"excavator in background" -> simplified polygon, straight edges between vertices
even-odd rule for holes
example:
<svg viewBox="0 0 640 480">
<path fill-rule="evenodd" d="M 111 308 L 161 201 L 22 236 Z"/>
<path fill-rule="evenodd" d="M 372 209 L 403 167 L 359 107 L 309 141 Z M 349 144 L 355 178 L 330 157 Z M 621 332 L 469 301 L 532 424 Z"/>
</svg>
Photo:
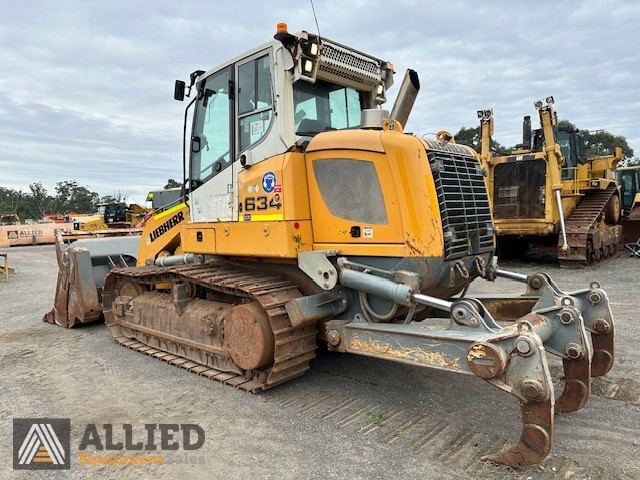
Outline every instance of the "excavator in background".
<svg viewBox="0 0 640 480">
<path fill-rule="evenodd" d="M 619 189 L 613 171 L 622 157 L 622 150 L 617 146 L 614 155 L 587 157 L 583 135 L 571 125 L 558 125 L 557 116 L 553 108 L 553 96 L 533 103 L 539 114 L 541 128 L 532 131 L 530 116 L 523 117 L 523 142 L 508 155 L 495 157 L 489 149 L 493 132 L 493 110 L 480 110 L 481 146 L 480 161 L 483 168 L 492 209 L 500 254 L 506 256 L 522 255 L 532 245 L 552 247 L 562 267 L 577 268 L 592 265 L 618 254 L 622 249 L 622 227 L 619 223 L 621 213 Z"/>
<path fill-rule="evenodd" d="M 102 230 L 112 228 L 118 229 L 136 227 L 151 210 L 136 204 L 132 204 L 128 205 L 122 202 L 105 202 L 96 205 L 96 213 L 92 215 L 73 218 L 73 228 L 75 231 L 96 230 Z"/>
<path fill-rule="evenodd" d="M 620 186 L 621 192 L 622 220 L 624 243 L 635 243 L 640 241 L 640 164 L 639 165 L 616 168 L 615 175 Z"/>
<path fill-rule="evenodd" d="M 191 98 L 185 110 L 185 127 L 192 111 L 191 135 L 184 139 L 185 198 L 179 204 L 156 214 L 146 223 L 136 254 L 114 254 L 115 245 L 94 246 L 93 240 L 58 253 L 60 269 L 55 307 L 44 319 L 68 327 L 104 318 L 113 338 L 124 346 L 208 378 L 251 392 L 261 392 L 305 373 L 321 341 L 330 349 L 478 377 L 518 399 L 523 425 L 519 442 L 484 459 L 511 467 L 538 463 L 552 451 L 555 413 L 576 411 L 584 406 L 590 393 L 591 377 L 607 374 L 614 361 L 614 323 L 605 291 L 595 281 L 582 291 L 564 292 L 545 274 L 524 275 L 500 269 L 495 262 L 494 231 L 487 192 L 477 154 L 445 133 L 429 140 L 402 132 L 420 87 L 417 72 L 407 71 L 391 112 L 381 108 L 394 77 L 391 63 L 307 31 L 292 34 L 280 23 L 273 40 L 213 69 L 191 73 L 190 82 L 176 81 L 174 99 Z M 503 295 L 466 298 L 466 289 L 474 279 L 500 277 L 524 285 L 523 296 Z M 565 387 L 556 400 L 545 352 L 563 358 Z M 92 272 L 92 258 L 100 255 L 108 257 L 108 268 Z"/>
</svg>

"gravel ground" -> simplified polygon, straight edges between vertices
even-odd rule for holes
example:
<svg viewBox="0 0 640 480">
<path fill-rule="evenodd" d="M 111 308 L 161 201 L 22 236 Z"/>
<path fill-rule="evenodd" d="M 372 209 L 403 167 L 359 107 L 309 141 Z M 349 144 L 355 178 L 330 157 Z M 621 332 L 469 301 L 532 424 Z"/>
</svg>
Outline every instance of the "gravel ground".
<svg viewBox="0 0 640 480">
<path fill-rule="evenodd" d="M 539 466 L 514 470 L 496 467 L 478 460 L 481 455 L 517 439 L 521 428 L 517 401 L 480 380 L 361 357 L 320 352 L 307 375 L 259 395 L 249 395 L 116 345 L 103 324 L 68 330 L 42 322 L 42 316 L 52 308 L 57 269 L 53 246 L 4 248 L 18 272 L 7 285 L 0 280 L 0 439 L 0 478 L 275 478 L 279 479 L 334 478 L 423 478 L 446 479 L 481 478 L 527 479 L 640 478 L 640 389 L 636 339 L 640 337 L 640 327 L 637 321 L 640 260 L 625 255 L 590 270 L 561 270 L 551 263 L 508 262 L 501 267 L 523 273 L 546 271 L 566 291 L 586 288 L 593 279 L 600 282 L 609 295 L 617 329 L 615 366 L 607 376 L 596 380 L 587 406 L 578 412 L 557 417 L 554 452 Z M 144 424 L 198 424 L 207 435 L 203 448 L 189 452 L 181 451 L 161 465 L 95 466 L 79 464 L 79 445 L 87 424 L 113 424 L 115 441 L 122 440 L 122 424 L 133 424 L 135 439 L 145 439 Z M 46 473 L 12 470 L 11 424 L 14 417 L 65 417 L 71 419 L 71 471 Z M 520 291 L 520 286 L 501 279 L 492 284 L 482 281 L 473 284 L 471 292 Z M 557 375 L 560 363 L 551 360 L 553 372 Z"/>
</svg>

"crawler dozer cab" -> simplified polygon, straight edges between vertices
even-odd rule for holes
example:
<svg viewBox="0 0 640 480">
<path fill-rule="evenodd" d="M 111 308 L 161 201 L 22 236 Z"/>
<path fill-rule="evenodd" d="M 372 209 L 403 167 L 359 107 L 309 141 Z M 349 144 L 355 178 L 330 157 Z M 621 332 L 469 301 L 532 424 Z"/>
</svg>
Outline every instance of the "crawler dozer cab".
<svg viewBox="0 0 640 480">
<path fill-rule="evenodd" d="M 135 226 L 144 219 L 149 210 L 136 204 L 127 205 L 121 202 L 108 202 L 106 203 L 99 203 L 96 207 L 96 213 L 92 215 L 74 219 L 73 226 L 74 230 L 101 230 L 109 228 L 129 228 Z"/>
<path fill-rule="evenodd" d="M 627 243 L 634 243 L 640 241 L 640 166 L 636 165 L 634 166 L 624 167 L 616 169 L 615 174 L 617 180 L 620 185 L 621 195 L 622 219 L 624 241 Z"/>
<path fill-rule="evenodd" d="M 606 374 L 613 362 L 614 325 L 605 292 L 595 282 L 583 290 L 565 294 L 544 274 L 525 276 L 499 269 L 494 261 L 493 226 L 483 176 L 476 153 L 444 134 L 435 140 L 427 140 L 402 132 L 420 85 L 415 72 L 407 72 L 391 114 L 378 108 L 393 80 L 391 64 L 328 39 L 304 32 L 290 35 L 281 24 L 273 41 L 209 72 L 194 72 L 189 86 L 179 81 L 175 97 L 181 99 L 193 89 L 193 125 L 189 142 L 189 203 L 164 212 L 143 231 L 136 267 L 112 268 L 104 283 L 101 306 L 107 326 L 118 343 L 195 373 L 252 392 L 265 390 L 305 373 L 320 341 L 326 342 L 330 351 L 352 353 L 479 377 L 518 399 L 524 425 L 519 443 L 486 459 L 514 467 L 542 461 L 552 449 L 554 413 L 579 410 L 589 397 L 591 376 Z M 522 296 L 503 295 L 479 300 L 462 295 L 474 278 L 494 279 L 497 275 L 524 284 Z M 562 357 L 565 368 L 565 389 L 556 401 L 545 352 Z M 70 280 L 66 296 L 71 299 L 80 286 Z"/>
<path fill-rule="evenodd" d="M 481 163 L 487 174 L 486 181 L 500 248 L 507 255 L 511 249 L 521 250 L 531 244 L 544 245 L 557 245 L 556 252 L 562 267 L 580 267 L 593 264 L 612 256 L 621 250 L 622 228 L 618 223 L 620 216 L 620 197 L 613 171 L 622 157 L 621 149 L 617 148 L 613 156 L 586 157 L 583 134 L 571 126 L 558 125 L 553 105 L 553 96 L 533 103 L 539 114 L 541 128 L 532 131 L 530 117 L 525 117 L 523 124 L 523 143 L 507 156 L 494 156 L 489 149 L 493 131 L 493 110 L 478 111 L 481 127 Z"/>
</svg>

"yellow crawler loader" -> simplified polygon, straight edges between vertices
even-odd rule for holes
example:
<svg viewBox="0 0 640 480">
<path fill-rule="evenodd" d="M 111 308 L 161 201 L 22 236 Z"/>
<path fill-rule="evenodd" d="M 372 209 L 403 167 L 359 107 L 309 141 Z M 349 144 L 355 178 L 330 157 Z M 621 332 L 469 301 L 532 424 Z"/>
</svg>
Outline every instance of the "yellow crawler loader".
<svg viewBox="0 0 640 480">
<path fill-rule="evenodd" d="M 499 269 L 494 260 L 494 229 L 480 163 L 473 149 L 455 144 L 448 133 L 430 141 L 402 132 L 420 86 L 416 72 L 407 71 L 391 112 L 381 109 L 394 75 L 392 64 L 334 41 L 303 31 L 292 35 L 281 23 L 273 40 L 209 71 L 194 71 L 188 83 L 176 81 L 175 99 L 191 98 L 184 114 L 192 113 L 191 135 L 185 138 L 186 201 L 155 215 L 146 226 L 137 252 L 127 256 L 107 253 L 110 272 L 91 272 L 92 245 L 60 251 L 61 270 L 55 307 L 46 319 L 67 326 L 98 320 L 101 311 L 116 342 L 200 375 L 251 392 L 259 392 L 295 378 L 308 370 L 320 340 L 330 349 L 479 377 L 516 398 L 520 405 L 523 427 L 519 442 L 485 459 L 510 466 L 535 464 L 550 454 L 554 435 L 554 413 L 577 411 L 585 405 L 590 392 L 590 378 L 607 373 L 613 364 L 614 323 L 606 294 L 595 281 L 585 289 L 566 294 L 546 274 L 523 275 Z M 491 280 L 499 276 L 524 285 L 524 294 L 467 299 L 465 289 L 476 277 Z M 556 399 L 545 352 L 563 358 L 566 387 Z M 92 305 L 83 304 L 85 294 L 94 296 Z M 123 266 L 136 256 L 137 266 Z"/>
<path fill-rule="evenodd" d="M 614 155 L 586 157 L 583 134 L 571 126 L 558 125 L 553 96 L 533 103 L 539 114 L 541 128 L 532 131 L 530 116 L 525 116 L 523 124 L 523 143 L 508 155 L 495 157 L 489 149 L 493 130 L 493 113 L 490 109 L 477 111 L 480 121 L 482 142 L 480 158 L 484 170 L 500 249 L 504 254 L 525 252 L 529 245 L 554 245 L 561 267 L 578 268 L 594 264 L 620 253 L 622 249 L 622 226 L 618 224 L 621 212 L 619 190 L 613 171 L 622 157 L 621 149 L 616 147 Z"/>
</svg>

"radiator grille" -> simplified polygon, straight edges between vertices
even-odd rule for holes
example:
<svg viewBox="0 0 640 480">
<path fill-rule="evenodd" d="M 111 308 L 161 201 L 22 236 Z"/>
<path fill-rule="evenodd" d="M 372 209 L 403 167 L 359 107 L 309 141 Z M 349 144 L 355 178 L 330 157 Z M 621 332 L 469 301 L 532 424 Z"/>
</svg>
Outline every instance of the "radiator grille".
<svg viewBox="0 0 640 480">
<path fill-rule="evenodd" d="M 510 161 L 496 165 L 494 172 L 494 219 L 512 219 L 545 218 L 545 212 L 546 162 L 539 160 L 525 160 L 523 161 Z"/>
<path fill-rule="evenodd" d="M 442 221 L 445 249 L 445 259 L 453 259 L 487 252 L 493 250 L 493 229 L 488 198 L 482 173 L 478 161 L 473 157 L 452 152 L 438 151 L 432 151 L 428 155 L 436 186 Z"/>
</svg>

